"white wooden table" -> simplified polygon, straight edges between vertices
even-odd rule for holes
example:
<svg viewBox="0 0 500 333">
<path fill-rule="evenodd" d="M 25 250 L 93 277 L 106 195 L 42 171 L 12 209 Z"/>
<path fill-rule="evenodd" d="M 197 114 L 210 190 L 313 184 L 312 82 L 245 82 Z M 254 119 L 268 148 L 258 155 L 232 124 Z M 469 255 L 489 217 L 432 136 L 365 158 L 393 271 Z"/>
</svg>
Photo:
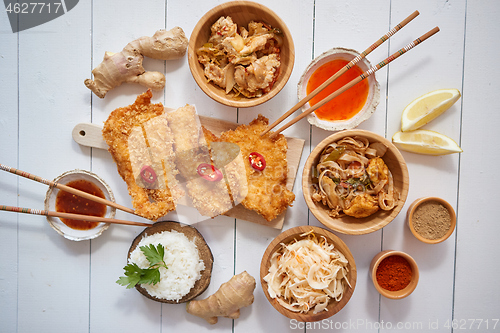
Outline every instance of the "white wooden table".
<svg viewBox="0 0 500 333">
<path fill-rule="evenodd" d="M 500 124 L 498 46 L 500 1 L 388 0 L 286 0 L 260 1 L 276 12 L 288 25 L 295 43 L 296 59 L 292 76 L 282 92 L 265 104 L 249 109 L 223 107 L 206 96 L 195 83 L 190 73 L 186 58 L 165 62 L 146 59 L 145 67 L 166 73 L 167 83 L 164 92 L 155 92 L 154 99 L 171 108 L 195 103 L 199 114 L 246 124 L 261 113 L 273 120 L 297 102 L 296 85 L 304 69 L 314 57 L 334 46 L 363 50 L 413 11 L 418 9 L 421 15 L 370 55 L 369 60 L 375 64 L 438 24 L 441 30 L 438 34 L 378 72 L 382 99 L 375 114 L 359 127 L 389 137 L 399 130 L 401 110 L 413 99 L 437 88 L 459 88 L 463 97 L 446 113 L 425 127 L 448 135 L 462 146 L 464 153 L 437 157 L 403 153 L 409 168 L 410 190 L 404 209 L 394 221 L 382 230 L 362 236 L 339 235 L 349 246 L 356 260 L 358 279 L 354 294 L 347 306 L 329 320 L 309 326 L 288 320 L 269 304 L 258 281 L 253 305 L 243 309 L 237 321 L 223 318 L 213 327 L 185 312 L 184 305 L 158 304 L 114 282 L 122 275 L 129 245 L 142 228 L 114 225 L 96 240 L 79 242 L 68 241 L 51 229 L 44 217 L 0 211 L 0 332 L 173 332 L 207 330 L 229 332 L 310 332 L 336 328 L 343 332 L 400 332 L 500 331 L 499 244 L 500 225 L 498 221 L 498 168 L 500 161 L 497 135 Z M 222 1 L 208 0 L 177 1 L 81 0 L 73 9 L 55 20 L 19 33 L 12 33 L 5 11 L 0 9 L 0 162 L 50 179 L 66 171 L 79 168 L 94 171 L 110 184 L 119 203 L 131 206 L 126 187 L 107 151 L 80 146 L 72 140 L 71 131 L 78 122 L 102 124 L 113 109 L 130 104 L 144 90 L 141 86 L 124 85 L 112 91 L 101 101 L 82 84 L 107 51 L 120 51 L 128 42 L 162 28 L 182 27 L 188 37 L 200 16 Z M 227 217 L 219 217 L 196 225 L 212 249 L 215 260 L 211 284 L 202 297 L 210 295 L 233 275 L 246 270 L 258 280 L 261 255 L 279 230 Z M 417 260 L 421 272 L 419 286 L 409 298 L 396 301 L 383 298 L 375 290 L 369 278 L 368 267 L 373 255 L 384 249 L 405 250 Z M 440 196 L 453 204 L 458 216 L 456 232 L 445 242 L 437 245 L 425 245 L 414 238 L 405 224 L 406 209 L 413 200 L 423 196 Z M 46 186 L 1 171 L 0 176 L 0 204 L 42 209 Z M 287 212 L 284 229 L 306 224 L 321 225 L 308 211 L 302 195 L 300 170 L 294 189 L 297 201 Z M 301 167 L 313 146 L 330 134 L 303 121 L 286 130 L 286 134 L 306 140 Z M 117 218 L 130 220 L 130 215 L 118 211 Z"/>
</svg>

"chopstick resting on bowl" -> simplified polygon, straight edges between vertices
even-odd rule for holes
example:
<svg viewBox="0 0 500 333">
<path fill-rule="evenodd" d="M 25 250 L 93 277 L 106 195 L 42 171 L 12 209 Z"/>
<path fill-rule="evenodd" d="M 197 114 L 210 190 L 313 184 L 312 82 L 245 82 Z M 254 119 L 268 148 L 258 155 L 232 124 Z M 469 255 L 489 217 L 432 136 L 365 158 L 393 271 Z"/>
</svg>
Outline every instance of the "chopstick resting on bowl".
<svg viewBox="0 0 500 333">
<path fill-rule="evenodd" d="M 40 177 L 2 164 L 0 164 L 0 170 L 8 171 L 12 173 L 47 185 L 51 187 L 54 187 L 59 189 L 84 198 L 93 201 L 109 206 L 113 207 L 126 212 L 136 215 L 133 209 L 123 206 L 111 201 L 93 195 L 83 191 L 49 180 Z"/>
<path fill-rule="evenodd" d="M 381 62 L 371 68 L 337 90 L 313 106 L 306 110 L 273 133 L 271 138 L 294 124 L 336 97 L 371 75 L 388 64 L 427 39 L 439 31 L 439 27 L 435 27 L 428 32 L 407 45 L 396 52 Z M 263 135 L 278 124 L 276 122 L 267 128 L 261 135 Z"/>
<path fill-rule="evenodd" d="M 417 16 L 419 15 L 419 11 L 415 11 L 402 21 L 373 44 L 333 75 L 327 80 L 319 86 L 312 92 L 301 100 L 293 107 L 279 118 L 264 131 L 261 136 L 265 134 L 280 123 L 305 104 L 318 94 L 324 89 L 332 83 L 358 62 L 364 58 L 370 53 L 387 40 L 411 21 Z"/>
<path fill-rule="evenodd" d="M 387 40 L 411 21 L 420 14 L 418 11 L 414 11 L 414 12 L 402 21 L 392 29 L 374 43 L 337 72 L 308 95 L 301 100 L 293 107 L 279 118 L 264 131 L 260 136 L 264 135 L 273 128 L 309 101 L 337 79 L 358 62 L 364 58 L 379 46 Z"/>
<path fill-rule="evenodd" d="M 55 217 L 68 219 L 79 220 L 83 220 L 91 222 L 100 222 L 120 224 L 138 226 L 142 226 L 149 227 L 153 225 L 153 224 L 132 221 L 120 220 L 118 219 L 101 217 L 85 215 L 69 213 L 65 213 L 52 211 L 43 210 L 26 208 L 16 207 L 12 206 L 0 205 L 0 210 L 21 213 L 50 216 Z"/>
</svg>

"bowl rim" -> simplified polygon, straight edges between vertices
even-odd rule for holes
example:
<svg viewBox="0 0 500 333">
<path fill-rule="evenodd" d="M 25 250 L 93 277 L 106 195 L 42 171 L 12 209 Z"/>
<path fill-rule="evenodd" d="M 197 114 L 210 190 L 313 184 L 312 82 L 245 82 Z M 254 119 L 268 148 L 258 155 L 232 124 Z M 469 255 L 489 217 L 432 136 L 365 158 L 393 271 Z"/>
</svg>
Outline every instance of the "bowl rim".
<svg viewBox="0 0 500 333">
<path fill-rule="evenodd" d="M 401 299 L 406 297 L 410 295 L 416 288 L 418 284 L 419 276 L 419 271 L 418 266 L 416 262 L 413 257 L 406 253 L 402 251 L 396 250 L 386 250 L 378 253 L 372 260 L 370 266 L 370 276 L 373 284 L 376 290 L 383 296 L 390 299 Z M 396 291 L 390 291 L 383 288 L 379 285 L 376 279 L 376 272 L 381 261 L 386 258 L 394 255 L 398 255 L 406 259 L 410 265 L 412 269 L 412 277 L 410 283 L 404 288 L 400 290 Z"/>
<path fill-rule="evenodd" d="M 333 230 L 341 233 L 355 235 L 367 234 L 378 230 L 386 226 L 395 219 L 402 209 L 407 198 L 409 186 L 409 175 L 406 163 L 400 151 L 387 139 L 373 132 L 359 129 L 350 129 L 337 132 L 322 140 L 312 151 L 305 162 L 302 177 L 302 192 L 307 205 L 312 213 L 320 223 Z M 309 181 L 311 169 L 314 161 L 322 150 L 331 142 L 338 140 L 346 136 L 357 136 L 374 137 L 378 142 L 382 142 L 394 155 L 399 165 L 401 166 L 403 187 L 398 201 L 398 205 L 394 207 L 391 211 L 387 211 L 387 215 L 383 222 L 374 224 L 370 223 L 370 219 L 373 215 L 362 219 L 358 219 L 355 230 L 354 230 L 335 222 L 339 220 L 329 217 L 327 219 L 314 209 L 310 209 L 310 207 L 319 207 L 311 198 L 310 194 Z M 374 214 L 382 212 L 380 211 Z"/>
<path fill-rule="evenodd" d="M 109 228 L 110 224 L 109 222 L 100 222 L 95 228 L 88 230 L 89 235 L 85 236 L 80 236 L 77 234 L 84 233 L 78 230 L 69 228 L 57 217 L 47 216 L 47 220 L 50 226 L 60 235 L 69 240 L 76 241 L 81 241 L 94 239 L 101 235 L 103 232 Z M 79 169 L 73 169 L 65 172 L 55 178 L 53 183 L 63 183 L 65 178 L 75 176 L 81 175 L 99 187 L 103 192 L 105 196 L 107 195 L 109 201 L 115 202 L 114 195 L 109 185 L 98 175 L 90 171 Z M 47 211 L 51 210 L 50 206 L 52 195 L 56 196 L 60 189 L 50 186 L 46 193 L 44 201 L 44 207 Z M 116 211 L 116 207 L 107 206 L 106 214 L 105 217 L 110 218 L 114 218 Z M 74 230 L 75 235 L 69 235 L 63 231 L 67 228 Z M 90 233 L 93 229 L 96 233 L 90 234 Z M 62 224 L 66 227 L 61 228 Z"/>
<path fill-rule="evenodd" d="M 367 101 L 361 110 L 351 118 L 346 120 L 328 121 L 320 119 L 316 116 L 314 112 L 310 113 L 307 117 L 308 122 L 315 126 L 328 131 L 337 131 L 355 128 L 372 116 L 380 102 L 380 84 L 377 79 L 377 72 L 367 78 L 370 89 L 367 97 Z M 335 59 L 342 58 L 341 54 L 348 54 L 350 59 L 345 60 L 353 60 L 361 55 L 361 53 L 353 49 L 342 47 L 332 47 L 313 59 L 306 68 L 302 74 L 297 84 L 297 94 L 299 101 L 306 97 L 307 84 L 309 79 L 316 69 L 322 66 L 326 63 L 330 61 L 329 58 Z M 370 62 L 365 56 L 355 65 L 366 67 L 366 71 L 373 67 Z M 303 113 L 312 106 L 307 102 L 300 108 Z"/>
<path fill-rule="evenodd" d="M 288 81 L 292 73 L 295 61 L 295 50 L 292 36 L 290 31 L 284 21 L 272 10 L 266 6 L 256 2 L 244 0 L 226 2 L 216 6 L 211 9 L 200 18 L 194 28 L 189 39 L 188 48 L 188 62 L 191 74 L 197 84 L 205 94 L 217 102 L 223 105 L 239 108 L 244 108 L 256 106 L 268 101 L 279 93 L 284 87 Z M 240 100 L 232 100 L 227 98 L 223 98 L 209 89 L 206 81 L 200 82 L 201 77 L 197 75 L 197 68 L 202 68 L 195 55 L 195 48 L 196 36 L 201 29 L 208 21 L 210 17 L 223 14 L 216 14 L 220 11 L 223 12 L 230 8 L 248 6 L 254 11 L 264 10 L 274 17 L 285 36 L 289 36 L 288 41 L 289 62 L 283 74 L 281 81 L 276 83 L 269 92 L 264 94 L 260 97 L 252 98 L 243 98 Z"/>
<path fill-rule="evenodd" d="M 456 214 L 454 209 L 451 204 L 447 201 L 439 197 L 428 196 L 416 199 L 410 206 L 407 211 L 407 225 L 414 236 L 420 241 L 424 243 L 431 244 L 437 244 L 442 242 L 449 238 L 453 233 L 455 229 L 456 225 Z M 448 231 L 441 238 L 433 239 L 428 239 L 422 236 L 414 229 L 413 222 L 413 215 L 416 209 L 422 204 L 431 201 L 436 201 L 440 203 L 445 206 L 450 214 L 451 220 L 451 225 Z"/>
<path fill-rule="evenodd" d="M 278 312 L 291 319 L 295 319 L 304 322 L 308 322 L 319 321 L 330 317 L 342 310 L 349 301 L 354 292 L 357 280 L 357 270 L 354 258 L 348 246 L 336 235 L 332 232 L 324 228 L 312 225 L 296 226 L 281 233 L 275 238 L 271 242 L 266 249 L 261 260 L 260 271 L 260 279 L 263 292 L 270 303 Z M 351 285 L 344 293 L 342 299 L 328 311 L 322 311 L 313 315 L 312 310 L 304 314 L 293 312 L 283 307 L 274 299 L 270 297 L 267 288 L 267 282 L 263 279 L 268 273 L 270 265 L 270 258 L 284 240 L 291 237 L 301 239 L 300 235 L 312 231 L 318 235 L 323 235 L 333 242 L 338 250 L 345 256 L 349 263 L 349 281 Z"/>
</svg>

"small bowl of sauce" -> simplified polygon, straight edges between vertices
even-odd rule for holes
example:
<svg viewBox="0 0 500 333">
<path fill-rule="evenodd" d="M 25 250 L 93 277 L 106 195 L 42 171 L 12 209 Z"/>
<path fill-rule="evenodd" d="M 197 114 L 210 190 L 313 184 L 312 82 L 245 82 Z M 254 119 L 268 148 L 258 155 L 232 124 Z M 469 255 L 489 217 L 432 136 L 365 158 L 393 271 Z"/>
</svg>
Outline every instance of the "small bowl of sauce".
<svg viewBox="0 0 500 333">
<path fill-rule="evenodd" d="M 48 210 L 69 213 L 110 218 L 115 218 L 116 209 L 55 188 L 51 187 L 47 192 L 45 200 L 45 209 Z M 109 227 L 109 223 L 80 220 L 67 219 L 48 216 L 47 219 L 52 228 L 65 238 L 75 241 L 88 240 L 98 237 L 105 230 Z M 99 177 L 95 174 L 91 172 L 83 170 L 73 170 L 64 173 L 53 180 L 54 181 L 114 202 L 114 197 L 112 192 L 108 185 Z"/>
<path fill-rule="evenodd" d="M 335 131 L 355 128 L 372 115 L 379 103 L 380 97 L 380 88 L 374 73 L 368 77 L 307 116 L 309 123 L 325 130 Z M 328 50 L 313 60 L 304 72 L 298 84 L 298 97 L 300 101 L 323 83 L 345 66 L 353 59 L 359 55 L 357 51 L 338 47 Z M 302 107 L 302 113 L 319 102 L 372 67 L 369 61 L 365 57 L 348 70 Z"/>
</svg>

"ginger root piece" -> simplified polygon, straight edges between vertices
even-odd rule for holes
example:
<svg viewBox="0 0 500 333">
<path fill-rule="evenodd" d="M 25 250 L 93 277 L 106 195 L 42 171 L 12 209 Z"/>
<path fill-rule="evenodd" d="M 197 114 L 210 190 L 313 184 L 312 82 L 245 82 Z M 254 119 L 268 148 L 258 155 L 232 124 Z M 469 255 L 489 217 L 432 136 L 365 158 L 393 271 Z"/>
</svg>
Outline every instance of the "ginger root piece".
<svg viewBox="0 0 500 333">
<path fill-rule="evenodd" d="M 222 284 L 218 291 L 204 300 L 194 300 L 187 303 L 186 308 L 187 312 L 193 315 L 203 318 L 210 324 L 216 324 L 218 320 L 217 316 L 222 316 L 234 319 L 239 317 L 240 313 L 239 309 L 251 305 L 254 300 L 253 292 L 256 286 L 255 279 L 245 271 L 234 276 L 227 282 Z"/>
<path fill-rule="evenodd" d="M 135 40 L 126 45 L 122 51 L 118 53 L 106 52 L 103 61 L 91 72 L 94 76 L 94 80 L 88 79 L 84 80 L 85 85 L 100 98 L 104 98 L 108 91 L 120 85 L 125 82 L 130 83 L 137 83 L 151 89 L 163 89 L 165 85 L 165 77 L 163 73 L 157 72 L 146 72 L 142 64 L 144 56 L 155 59 L 166 60 L 174 59 L 182 57 L 186 52 L 188 40 L 183 31 L 180 27 L 175 27 L 168 31 L 164 30 L 159 30 L 151 37 L 142 37 Z"/>
</svg>

